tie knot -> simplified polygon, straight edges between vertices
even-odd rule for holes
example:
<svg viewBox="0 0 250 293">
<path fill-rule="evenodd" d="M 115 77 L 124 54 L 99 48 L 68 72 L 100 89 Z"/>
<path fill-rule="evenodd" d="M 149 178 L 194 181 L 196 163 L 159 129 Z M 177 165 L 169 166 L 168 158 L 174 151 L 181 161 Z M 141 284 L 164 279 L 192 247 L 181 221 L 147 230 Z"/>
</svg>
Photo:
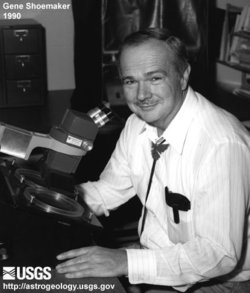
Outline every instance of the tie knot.
<svg viewBox="0 0 250 293">
<path fill-rule="evenodd" d="M 155 143 L 152 142 L 151 150 L 152 156 L 154 160 L 158 160 L 160 157 L 161 153 L 162 153 L 168 148 L 169 144 L 164 143 L 165 141 L 165 139 L 164 139 L 159 142 L 159 141 Z"/>
</svg>

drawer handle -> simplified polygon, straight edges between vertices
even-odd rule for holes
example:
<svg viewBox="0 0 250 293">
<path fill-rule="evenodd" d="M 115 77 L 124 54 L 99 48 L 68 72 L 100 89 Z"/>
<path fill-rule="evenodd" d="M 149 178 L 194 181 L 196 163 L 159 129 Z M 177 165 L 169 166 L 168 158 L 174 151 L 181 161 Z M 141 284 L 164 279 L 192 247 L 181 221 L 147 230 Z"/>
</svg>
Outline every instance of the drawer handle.
<svg viewBox="0 0 250 293">
<path fill-rule="evenodd" d="M 21 66 L 23 67 L 26 65 L 24 64 L 30 62 L 30 56 L 28 55 L 18 55 L 20 56 L 16 56 L 16 62 L 21 63 Z"/>
<path fill-rule="evenodd" d="M 21 89 L 24 94 L 26 92 L 28 88 L 31 88 L 31 81 L 29 80 L 25 81 L 17 81 L 17 88 Z"/>
<path fill-rule="evenodd" d="M 30 32 L 26 29 L 20 29 L 18 30 L 14 30 L 14 36 L 20 39 L 18 40 L 21 42 L 23 42 L 23 39 L 28 36 L 28 32 Z"/>
</svg>

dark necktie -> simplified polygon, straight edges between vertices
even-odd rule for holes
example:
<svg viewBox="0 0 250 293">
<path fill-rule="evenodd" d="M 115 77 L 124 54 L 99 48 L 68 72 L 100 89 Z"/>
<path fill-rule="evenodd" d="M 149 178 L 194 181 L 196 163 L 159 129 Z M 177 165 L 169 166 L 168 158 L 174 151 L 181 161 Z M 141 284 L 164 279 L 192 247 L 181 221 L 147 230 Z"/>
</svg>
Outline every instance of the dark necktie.
<svg viewBox="0 0 250 293">
<path fill-rule="evenodd" d="M 144 230 L 145 223 L 147 212 L 147 210 L 146 205 L 150 190 L 152 182 L 153 174 L 154 174 L 155 166 L 157 161 L 160 157 L 161 153 L 165 151 L 168 147 L 169 146 L 168 144 L 164 144 L 165 140 L 164 138 L 160 138 L 156 143 L 152 143 L 151 149 L 151 153 L 153 158 L 153 163 L 151 169 L 149 181 L 144 205 L 142 223 L 141 227 L 140 236 L 141 236 Z"/>
</svg>

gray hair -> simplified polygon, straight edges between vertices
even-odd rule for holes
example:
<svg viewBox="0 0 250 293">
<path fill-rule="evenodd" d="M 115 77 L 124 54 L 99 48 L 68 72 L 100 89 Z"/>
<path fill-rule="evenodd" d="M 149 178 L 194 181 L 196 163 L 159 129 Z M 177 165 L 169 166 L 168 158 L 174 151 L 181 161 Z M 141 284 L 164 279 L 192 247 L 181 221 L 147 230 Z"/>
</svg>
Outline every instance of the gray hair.
<svg viewBox="0 0 250 293">
<path fill-rule="evenodd" d="M 185 44 L 178 38 L 172 34 L 169 30 L 161 28 L 148 28 L 148 29 L 135 32 L 127 36 L 124 40 L 120 47 L 118 58 L 118 67 L 121 54 L 123 50 L 129 47 L 135 47 L 147 42 L 151 40 L 159 40 L 165 42 L 165 43 L 173 54 L 175 58 L 175 63 L 174 65 L 177 71 L 181 75 L 185 71 L 188 65 L 188 56 Z"/>
</svg>

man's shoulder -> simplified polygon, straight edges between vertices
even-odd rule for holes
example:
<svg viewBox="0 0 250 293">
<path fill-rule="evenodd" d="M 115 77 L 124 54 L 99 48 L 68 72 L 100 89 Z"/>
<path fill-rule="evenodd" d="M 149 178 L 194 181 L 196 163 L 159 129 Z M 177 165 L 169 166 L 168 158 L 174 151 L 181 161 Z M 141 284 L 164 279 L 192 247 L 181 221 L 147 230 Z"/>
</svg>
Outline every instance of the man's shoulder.
<svg viewBox="0 0 250 293">
<path fill-rule="evenodd" d="M 216 143 L 228 141 L 241 141 L 243 137 L 245 139 L 248 141 L 250 140 L 249 134 L 246 129 L 243 125 L 234 115 L 223 109 L 214 104 L 205 98 L 201 98 L 201 109 L 198 113 L 197 118 L 199 126 L 210 139 Z"/>
</svg>

